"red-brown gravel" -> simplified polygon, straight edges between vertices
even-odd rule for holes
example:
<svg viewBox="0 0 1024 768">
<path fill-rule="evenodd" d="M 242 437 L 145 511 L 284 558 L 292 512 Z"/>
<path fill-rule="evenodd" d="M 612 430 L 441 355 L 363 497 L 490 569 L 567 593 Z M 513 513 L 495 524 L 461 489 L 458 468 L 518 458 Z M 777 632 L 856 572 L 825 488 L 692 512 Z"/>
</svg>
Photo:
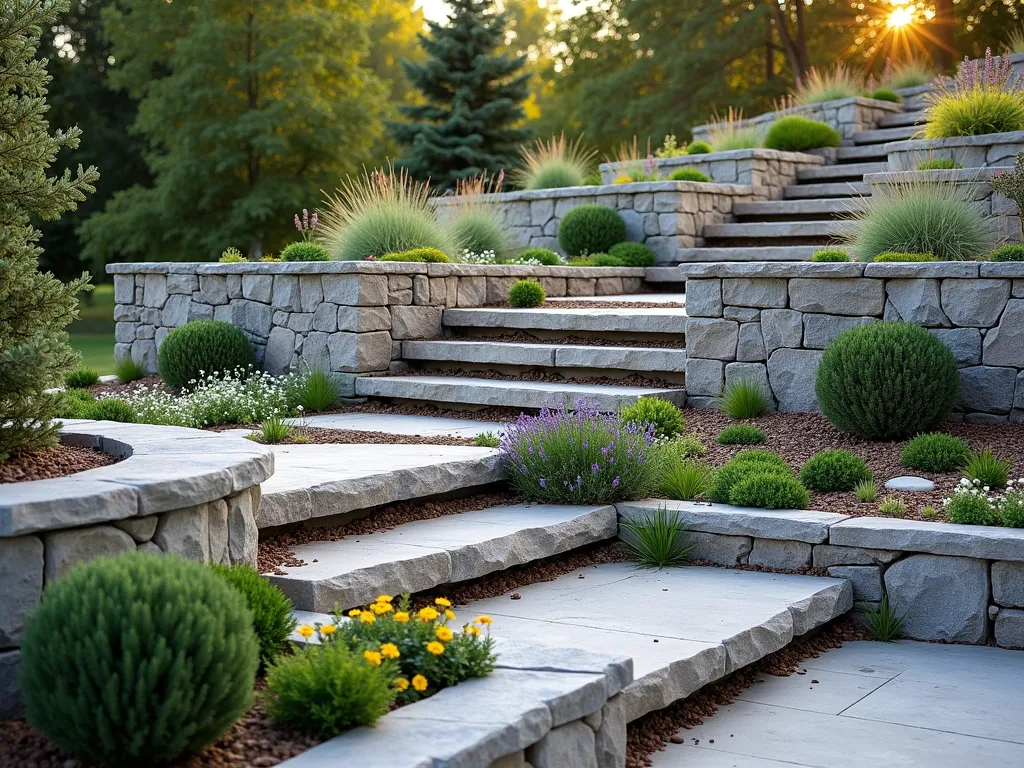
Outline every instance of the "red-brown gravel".
<svg viewBox="0 0 1024 768">
<path fill-rule="evenodd" d="M 62 477 L 120 462 L 120 458 L 92 448 L 59 444 L 52 448 L 16 453 L 0 464 L 0 484 L 21 482 Z"/>
<path fill-rule="evenodd" d="M 440 435 L 421 436 L 417 435 L 405 435 L 371 431 L 320 428 L 314 427 L 294 427 L 291 435 L 279 443 L 283 445 L 298 444 L 395 444 L 461 446 L 473 446 L 473 439 Z M 249 438 L 264 445 L 259 425 L 250 425 L 240 427 L 253 429 L 253 435 Z M 210 431 L 224 431 L 230 429 L 238 429 L 240 425 L 225 425 L 220 427 L 210 428 Z"/>
<path fill-rule="evenodd" d="M 784 648 L 754 663 L 666 708 L 649 714 L 630 724 L 627 729 L 627 768 L 644 768 L 652 764 L 651 756 L 671 742 L 684 743 L 685 739 L 675 735 L 680 728 L 688 729 L 699 725 L 716 713 L 719 707 L 730 704 L 743 690 L 764 679 L 764 675 L 787 676 L 806 673 L 799 666 L 807 658 L 816 658 L 825 651 L 839 647 L 845 642 L 870 639 L 870 635 L 850 618 L 840 618 L 812 636 L 798 638 Z"/>
</svg>

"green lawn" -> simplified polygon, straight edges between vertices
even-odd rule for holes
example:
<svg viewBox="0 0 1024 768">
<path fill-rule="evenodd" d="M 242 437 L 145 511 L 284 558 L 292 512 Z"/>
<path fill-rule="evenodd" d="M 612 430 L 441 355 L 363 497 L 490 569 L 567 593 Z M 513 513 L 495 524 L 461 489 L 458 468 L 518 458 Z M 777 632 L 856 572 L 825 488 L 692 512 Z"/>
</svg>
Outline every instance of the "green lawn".
<svg viewBox="0 0 1024 768">
<path fill-rule="evenodd" d="M 113 286 L 109 284 L 102 284 L 97 286 L 91 294 L 82 294 L 79 319 L 69 326 L 68 330 L 71 335 L 71 345 L 82 354 L 82 364 L 102 374 L 113 374 L 114 356 L 114 324 L 113 315 L 114 307 Z"/>
</svg>

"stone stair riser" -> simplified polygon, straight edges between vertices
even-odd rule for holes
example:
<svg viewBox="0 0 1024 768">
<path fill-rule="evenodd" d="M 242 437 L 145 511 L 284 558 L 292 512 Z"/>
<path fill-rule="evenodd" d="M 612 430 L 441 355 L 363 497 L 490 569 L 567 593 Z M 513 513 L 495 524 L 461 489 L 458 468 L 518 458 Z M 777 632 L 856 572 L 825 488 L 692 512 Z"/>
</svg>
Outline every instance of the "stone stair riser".
<svg viewBox="0 0 1024 768">
<path fill-rule="evenodd" d="M 685 350 L 673 349 L 630 347 L 605 347 L 572 345 L 500 343 L 465 341 L 432 341 L 422 342 L 408 341 L 403 343 L 403 359 L 420 361 L 527 366 L 678 372 L 685 368 Z"/>
</svg>

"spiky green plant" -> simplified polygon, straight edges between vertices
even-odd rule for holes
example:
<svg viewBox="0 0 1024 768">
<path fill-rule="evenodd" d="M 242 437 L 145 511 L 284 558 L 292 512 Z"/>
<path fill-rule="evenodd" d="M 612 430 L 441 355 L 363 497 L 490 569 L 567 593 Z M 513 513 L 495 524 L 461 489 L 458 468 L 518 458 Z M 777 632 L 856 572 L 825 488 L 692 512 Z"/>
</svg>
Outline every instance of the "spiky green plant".
<svg viewBox="0 0 1024 768">
<path fill-rule="evenodd" d="M 829 70 L 820 70 L 813 68 L 806 74 L 803 81 L 794 93 L 794 102 L 799 105 L 813 104 L 859 96 L 864 86 L 863 72 L 847 67 L 843 62 L 838 62 Z"/>
<path fill-rule="evenodd" d="M 854 489 L 856 497 L 860 503 L 873 503 L 877 500 L 878 488 L 874 478 L 861 480 L 855 484 Z"/>
<path fill-rule="evenodd" d="M 627 533 L 623 538 L 640 567 L 656 569 L 686 565 L 689 559 L 689 554 L 693 547 L 686 544 L 685 527 L 680 520 L 678 511 L 660 508 L 641 517 L 621 520 L 620 525 Z"/>
<path fill-rule="evenodd" d="M 893 495 L 888 495 L 882 499 L 879 509 L 881 515 L 885 517 L 905 518 L 908 512 L 908 506 L 905 501 L 898 497 Z"/>
<path fill-rule="evenodd" d="M 885 594 L 877 608 L 867 603 L 861 603 L 860 607 L 868 622 L 868 628 L 875 640 L 886 642 L 893 642 L 901 636 L 905 616 L 897 616 L 895 609 L 890 604 L 888 598 Z"/>
<path fill-rule="evenodd" d="M 500 439 L 492 430 L 478 434 L 472 439 L 472 444 L 477 447 L 497 448 L 500 443 Z"/>
<path fill-rule="evenodd" d="M 282 442 L 291 435 L 292 428 L 279 417 L 273 417 L 264 420 L 261 424 L 259 433 L 254 433 L 259 437 L 261 442 L 270 445 L 278 444 Z"/>
<path fill-rule="evenodd" d="M 488 196 L 501 191 L 501 178 L 493 179 L 484 174 L 457 182 L 457 195 L 451 199 L 451 205 L 446 223 L 454 233 L 459 249 L 476 253 L 493 252 L 500 262 L 511 250 L 511 237 L 500 209 Z"/>
<path fill-rule="evenodd" d="M 743 113 L 742 109 L 737 111 L 730 107 L 726 116 L 721 117 L 716 114 L 712 118 L 714 123 L 709 133 L 708 141 L 715 152 L 720 152 L 761 147 L 763 143 L 763 137 L 760 129 L 755 126 L 744 124 Z"/>
<path fill-rule="evenodd" d="M 962 466 L 969 460 L 971 453 L 966 443 L 961 439 L 945 433 L 922 433 L 910 440 L 901 453 L 900 463 L 907 467 L 932 472 L 949 472 Z"/>
<path fill-rule="evenodd" d="M 80 367 L 67 373 L 64 380 L 66 387 L 73 389 L 85 389 L 94 385 L 99 381 L 99 374 L 94 370 L 84 366 Z"/>
<path fill-rule="evenodd" d="M 985 449 L 971 454 L 963 466 L 963 474 L 970 480 L 976 480 L 983 486 L 987 486 L 991 488 L 1001 488 L 1006 485 L 1012 465 L 1012 461 L 1008 459 L 1001 459 L 994 454 L 991 449 Z"/>
<path fill-rule="evenodd" d="M 523 165 L 512 172 L 512 180 L 523 189 L 544 189 L 583 186 L 592 169 L 596 155 L 596 150 L 585 148 L 582 136 L 573 141 L 569 141 L 563 132 L 558 136 L 554 136 L 547 140 L 537 140 L 533 147 L 525 147 L 520 150 Z"/>
<path fill-rule="evenodd" d="M 933 170 L 945 170 L 962 169 L 964 166 L 952 158 L 935 158 L 921 161 L 916 168 L 920 171 Z"/>
<path fill-rule="evenodd" d="M 726 427 L 720 431 L 716 438 L 717 442 L 722 445 L 751 445 L 764 443 L 766 440 L 766 436 L 764 432 L 755 426 L 747 424 L 734 424 Z"/>
<path fill-rule="evenodd" d="M 750 419 L 761 415 L 769 408 L 770 404 L 768 396 L 761 385 L 757 382 L 747 379 L 731 379 L 716 401 L 716 405 L 728 416 L 733 419 Z"/>
<path fill-rule="evenodd" d="M 1024 130 L 1024 82 L 1014 75 L 1009 56 L 993 57 L 989 48 L 983 60 L 964 59 L 955 78 L 939 78 L 933 89 L 926 97 L 928 104 L 925 113 L 924 137 L 929 139 L 990 134 Z"/>
<path fill-rule="evenodd" d="M 926 84 L 935 79 L 936 74 L 934 66 L 929 62 L 922 59 L 911 57 L 893 65 L 887 60 L 886 65 L 886 71 L 882 79 L 882 85 L 891 89 L 901 89 L 915 87 Z"/>
<path fill-rule="evenodd" d="M 696 461 L 678 461 L 669 465 L 662 476 L 660 486 L 661 492 L 668 498 L 676 500 L 691 501 L 700 498 L 707 490 L 710 478 L 710 470 L 706 464 Z"/>
<path fill-rule="evenodd" d="M 1009 53 L 1014 54 L 1024 54 L 1024 27 L 1019 26 L 1012 30 L 1007 40 L 1006 48 Z"/>
<path fill-rule="evenodd" d="M 335 405 L 339 398 L 336 382 L 321 368 L 315 367 L 302 374 L 296 386 L 294 399 L 305 411 L 322 412 Z"/>
<path fill-rule="evenodd" d="M 114 373 L 122 384 L 133 382 L 146 376 L 147 372 L 144 365 L 127 355 L 114 363 Z"/>
</svg>

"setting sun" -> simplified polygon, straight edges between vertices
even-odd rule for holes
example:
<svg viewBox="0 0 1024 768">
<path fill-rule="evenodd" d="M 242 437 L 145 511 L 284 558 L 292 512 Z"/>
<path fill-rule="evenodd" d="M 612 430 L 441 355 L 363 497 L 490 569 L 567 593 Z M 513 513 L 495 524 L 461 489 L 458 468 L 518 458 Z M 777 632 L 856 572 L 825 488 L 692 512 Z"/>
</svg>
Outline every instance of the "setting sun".
<svg viewBox="0 0 1024 768">
<path fill-rule="evenodd" d="M 915 15 L 915 7 L 911 4 L 894 8 L 890 13 L 887 20 L 887 26 L 894 28 L 898 28 L 913 23 Z"/>
</svg>

